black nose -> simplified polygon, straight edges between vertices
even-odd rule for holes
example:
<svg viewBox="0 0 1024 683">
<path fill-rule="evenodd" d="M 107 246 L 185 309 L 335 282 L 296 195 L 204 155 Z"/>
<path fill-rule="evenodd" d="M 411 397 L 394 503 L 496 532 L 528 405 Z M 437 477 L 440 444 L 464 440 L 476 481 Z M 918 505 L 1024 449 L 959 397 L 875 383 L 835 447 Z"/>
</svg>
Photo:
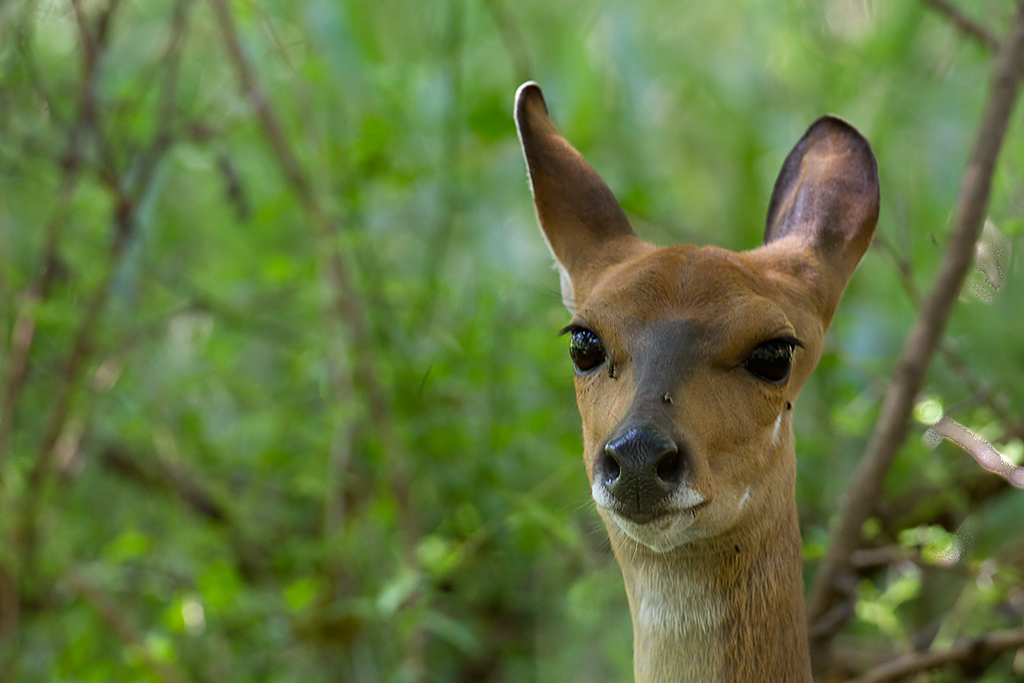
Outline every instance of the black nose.
<svg viewBox="0 0 1024 683">
<path fill-rule="evenodd" d="M 630 428 L 608 442 L 596 461 L 595 477 L 608 491 L 617 502 L 616 511 L 638 523 L 644 523 L 658 516 L 659 505 L 682 481 L 686 468 L 685 458 L 676 443 L 650 425 Z"/>
</svg>

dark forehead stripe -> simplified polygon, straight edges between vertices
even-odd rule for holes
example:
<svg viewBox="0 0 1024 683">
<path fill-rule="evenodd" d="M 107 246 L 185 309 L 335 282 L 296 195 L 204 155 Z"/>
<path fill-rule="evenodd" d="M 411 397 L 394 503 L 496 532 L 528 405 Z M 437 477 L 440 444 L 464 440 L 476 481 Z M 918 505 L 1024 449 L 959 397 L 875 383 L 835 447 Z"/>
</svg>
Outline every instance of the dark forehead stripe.
<svg viewBox="0 0 1024 683">
<path fill-rule="evenodd" d="M 658 400 L 667 392 L 672 392 L 682 383 L 692 376 L 707 353 L 707 327 L 691 319 L 670 319 L 652 322 L 645 325 L 638 331 L 635 354 L 632 359 L 636 366 L 638 391 L 642 391 L 645 397 L 637 396 L 637 400 L 646 399 L 648 394 Z"/>
</svg>

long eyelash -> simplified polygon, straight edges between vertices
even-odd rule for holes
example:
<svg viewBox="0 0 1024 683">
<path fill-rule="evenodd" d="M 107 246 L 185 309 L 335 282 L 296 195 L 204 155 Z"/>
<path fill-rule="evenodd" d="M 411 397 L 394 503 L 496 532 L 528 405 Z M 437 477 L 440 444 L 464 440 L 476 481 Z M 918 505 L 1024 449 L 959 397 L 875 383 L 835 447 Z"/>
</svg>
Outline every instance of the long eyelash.
<svg viewBox="0 0 1024 683">
<path fill-rule="evenodd" d="M 558 337 L 564 336 L 566 334 L 573 333 L 577 331 L 588 331 L 593 332 L 588 328 L 579 324 L 572 323 L 562 328 L 558 333 Z"/>
<path fill-rule="evenodd" d="M 783 336 L 771 341 L 781 341 L 790 344 L 795 347 L 805 348 L 805 345 L 798 339 L 794 337 L 790 336 Z"/>
</svg>

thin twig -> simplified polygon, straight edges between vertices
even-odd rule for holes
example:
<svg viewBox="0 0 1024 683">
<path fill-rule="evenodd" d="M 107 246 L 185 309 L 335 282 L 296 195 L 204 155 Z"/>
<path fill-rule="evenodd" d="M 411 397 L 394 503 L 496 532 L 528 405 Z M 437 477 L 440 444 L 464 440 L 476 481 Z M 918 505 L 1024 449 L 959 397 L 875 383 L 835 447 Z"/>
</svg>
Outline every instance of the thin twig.
<svg viewBox="0 0 1024 683">
<path fill-rule="evenodd" d="M 336 248 L 338 228 L 322 205 L 306 172 L 288 141 L 283 128 L 243 49 L 231 10 L 223 0 L 211 0 L 229 59 L 233 67 L 241 94 L 250 104 L 276 159 L 284 178 L 312 223 L 317 241 L 319 271 L 324 291 L 321 319 L 329 345 L 339 347 L 327 349 L 326 360 L 335 412 L 339 414 L 338 406 L 353 401 L 353 375 L 343 363 L 342 330 L 347 328 L 360 358 L 353 360 L 354 370 L 378 409 L 370 411 L 377 416 L 386 414 L 388 402 L 373 369 L 366 312 L 361 298 L 356 291 L 347 264 Z M 327 460 L 328 489 L 324 504 L 325 528 L 340 526 L 344 521 L 343 484 L 349 462 L 353 429 L 348 420 L 336 415 Z"/>
<path fill-rule="evenodd" d="M 115 166 L 113 147 L 102 133 L 102 124 L 95 110 L 90 113 L 101 162 L 100 177 L 106 184 L 114 200 L 112 227 L 113 234 L 99 286 L 95 289 L 75 332 L 69 353 L 64 362 L 42 440 L 27 478 L 19 522 L 18 543 L 23 577 L 34 577 L 37 537 L 37 517 L 43 500 L 42 491 L 51 474 L 54 449 L 71 414 L 71 409 L 83 371 L 93 352 L 93 339 L 101 316 L 110 298 L 111 286 L 132 238 L 136 232 L 139 207 L 149 190 L 160 162 L 172 142 L 168 133 L 170 122 L 161 119 L 173 116 L 173 107 L 166 105 L 172 98 L 177 84 L 180 38 L 184 28 L 186 0 L 179 0 L 175 29 L 168 44 L 166 56 L 167 72 L 164 81 L 157 130 L 150 145 L 141 155 L 141 162 L 130 173 L 135 179 L 130 190 Z M 85 60 L 99 60 L 98 45 L 80 8 L 79 3 L 74 2 Z M 111 22 L 110 12 L 117 7 L 117 0 L 110 0 L 107 13 L 101 14 L 96 35 L 105 39 Z"/>
<path fill-rule="evenodd" d="M 0 402 L 0 486 L 4 480 L 5 463 L 11 451 L 17 407 L 29 373 L 29 360 L 36 329 L 35 309 L 47 297 L 61 270 L 59 249 L 64 229 L 68 221 L 72 199 L 80 177 L 86 139 L 91 134 L 96 135 L 96 94 L 100 56 L 106 48 L 112 16 L 117 6 L 116 0 L 109 2 L 101 12 L 94 33 L 87 24 L 80 2 L 76 0 L 72 4 L 80 30 L 82 51 L 81 74 L 75 118 L 68 128 L 65 150 L 61 160 L 61 178 L 54 210 L 46 224 L 42 258 L 35 278 L 22 293 L 13 329 Z M 25 557 L 15 558 L 8 557 L 0 568 L 5 580 L 0 581 L 0 639 L 13 638 L 18 628 L 20 613 L 19 604 L 22 599 L 18 576 L 23 576 Z M 32 510 L 37 503 L 30 495 L 22 495 L 22 510 Z M 22 539 L 18 539 L 3 539 L 16 547 Z M 6 509 L 8 501 L 0 499 Z"/>
<path fill-rule="evenodd" d="M 967 362 L 957 349 L 947 341 L 942 341 L 938 352 L 950 370 L 971 394 L 970 401 L 984 406 L 990 410 L 995 417 L 1003 434 L 1003 439 L 1021 438 L 1024 420 L 1014 419 L 1003 405 L 995 399 L 993 389 L 985 385 L 974 376 Z M 876 235 L 875 240 L 878 246 L 892 258 L 904 289 L 913 306 L 919 313 L 921 306 L 921 295 L 914 281 L 911 263 L 899 254 L 889 242 L 880 235 Z"/>
<path fill-rule="evenodd" d="M 884 683 L 902 680 L 907 677 L 954 663 L 966 663 L 986 660 L 1008 650 L 1024 647 L 1024 628 L 992 632 L 980 638 L 960 640 L 947 649 L 911 654 L 872 669 L 867 674 L 849 683 Z"/>
<path fill-rule="evenodd" d="M 328 319 L 340 322 L 350 333 L 353 350 L 353 374 L 368 396 L 370 413 L 376 433 L 394 462 L 393 484 L 399 504 L 403 507 L 403 522 L 408 542 L 413 545 L 418 537 L 414 516 L 409 508 L 408 461 L 398 436 L 397 424 L 393 416 L 389 398 L 374 369 L 372 344 L 364 302 L 356 288 L 347 264 L 335 243 L 339 228 L 321 204 L 298 158 L 289 144 L 272 105 L 260 85 L 253 69 L 243 50 L 232 13 L 225 0 L 211 0 L 223 37 L 229 59 L 235 70 L 239 89 L 254 110 L 286 181 L 300 201 L 316 232 L 328 293 L 325 315 Z"/>
<path fill-rule="evenodd" d="M 1009 415 L 992 398 L 992 391 L 975 378 L 965 361 L 950 343 L 943 341 L 940 345 L 939 352 L 953 373 L 972 394 L 972 400 L 984 404 L 991 409 L 1001 422 L 1005 420 L 1004 430 L 1009 434 L 1010 427 L 1005 426 L 1010 424 Z M 899 253 L 883 235 L 876 234 L 874 244 L 888 255 L 892 260 L 904 290 L 916 313 L 920 315 L 921 305 L 921 293 L 914 280 L 913 269 L 910 261 Z"/>
<path fill-rule="evenodd" d="M 879 500 L 875 510 L 875 516 L 880 522 L 883 533 L 895 538 L 900 530 L 917 526 L 929 526 L 938 524 L 948 528 L 956 528 L 963 522 L 964 516 L 960 506 L 962 500 L 968 501 L 968 509 L 977 510 L 988 501 L 1010 488 L 1005 479 L 989 476 L 981 470 L 977 470 L 969 476 L 961 479 L 957 488 L 957 496 L 949 496 L 950 491 L 941 487 L 925 485 L 900 497 Z"/>
<path fill-rule="evenodd" d="M 188 679 L 174 666 L 157 658 L 146 645 L 142 635 L 129 616 L 125 614 L 113 598 L 79 575 L 73 573 L 66 577 L 67 583 L 78 596 L 88 603 L 104 623 L 122 643 L 130 648 L 156 677 L 165 683 L 188 683 Z"/>
<path fill-rule="evenodd" d="M 102 450 L 99 457 L 99 462 L 110 471 L 148 487 L 168 490 L 198 516 L 213 522 L 223 523 L 233 519 L 231 512 L 206 484 L 203 480 L 176 463 L 170 463 L 138 456 L 119 446 L 111 446 Z"/>
<path fill-rule="evenodd" d="M 993 389 L 983 384 L 972 373 L 964 357 L 950 344 L 944 342 L 939 351 L 944 361 L 951 371 L 970 392 L 977 402 L 990 410 L 998 422 L 999 426 L 1003 433 L 1002 439 L 1021 438 L 1021 421 L 1013 418 L 1004 405 L 995 400 Z"/>
<path fill-rule="evenodd" d="M 19 620 L 19 593 L 14 577 L 5 567 L 0 566 L 0 644 L 5 641 L 17 632 Z M 4 664 L 3 658 L 0 656 L 0 664 Z"/>
<path fill-rule="evenodd" d="M 337 243 L 339 227 L 323 206 L 297 156 L 291 147 L 269 99 L 264 92 L 242 47 L 233 15 L 226 0 L 210 0 L 242 95 L 251 105 L 277 160 L 286 181 L 299 200 L 316 233 L 322 277 L 327 294 L 323 315 L 325 325 L 337 331 L 329 341 L 337 343 L 343 329 L 348 329 L 351 345 L 351 365 L 354 378 L 366 393 L 374 431 L 391 462 L 391 484 L 400 513 L 406 561 L 413 565 L 420 533 L 416 514 L 412 507 L 410 460 L 401 440 L 389 397 L 377 376 L 366 307 Z M 416 682 L 425 677 L 423 662 L 426 634 L 422 626 L 416 625 L 405 636 L 403 668 L 406 680 Z M 350 425 L 336 425 L 335 445 L 338 449 L 328 457 L 337 468 L 347 462 L 346 450 Z M 352 402 L 349 378 L 335 367 L 336 400 Z"/>
<path fill-rule="evenodd" d="M 954 5 L 946 0 L 923 0 L 925 4 L 950 20 L 957 30 L 965 36 L 975 40 L 994 53 L 998 53 L 1001 47 L 1000 40 L 987 28 L 970 18 Z"/>
<path fill-rule="evenodd" d="M 446 276 L 445 262 L 452 243 L 452 239 L 459 227 L 463 194 L 460 175 L 462 152 L 463 120 L 461 114 L 464 89 L 463 85 L 462 64 L 464 51 L 465 13 L 461 0 L 453 0 L 450 4 L 450 14 L 443 48 L 445 56 L 445 73 L 450 94 L 440 155 L 441 181 L 439 208 L 436 223 L 427 242 L 424 261 L 428 274 L 412 309 L 414 313 L 410 329 L 423 329 L 430 326 L 438 304 L 438 291 Z"/>
<path fill-rule="evenodd" d="M 863 525 L 870 515 L 879 496 L 887 473 L 908 432 L 914 398 L 920 389 L 928 366 L 937 348 L 954 303 L 971 264 L 975 245 L 982 229 L 991 189 L 992 176 L 1024 71 L 1024 5 L 1023 1 L 1018 7 L 1009 36 L 998 57 L 992 87 L 969 163 L 964 174 L 948 243 L 938 276 L 905 343 L 875 429 L 845 499 L 839 523 L 833 532 L 827 554 L 819 568 L 812 587 L 808 607 L 809 623 L 813 624 L 832 607 L 836 600 L 836 578 L 849 571 L 849 557 L 858 546 Z M 819 657 L 828 648 L 828 638 L 811 644 Z"/>
<path fill-rule="evenodd" d="M 133 453 L 119 445 L 111 445 L 101 450 L 98 460 L 100 464 L 110 472 L 132 481 L 151 490 L 168 492 L 181 502 L 197 516 L 222 527 L 226 531 L 242 576 L 252 582 L 258 582 L 268 578 L 269 553 L 253 541 L 229 503 L 204 481 L 200 475 L 190 470 L 184 463 L 172 461 L 159 457 L 148 457 Z"/>
<path fill-rule="evenodd" d="M 1003 478 L 1009 483 L 1018 488 L 1024 488 L 1024 467 L 1015 466 L 1009 462 L 987 441 L 962 425 L 947 417 L 942 417 L 938 422 L 931 426 L 930 430 L 939 436 L 955 443 L 975 459 L 982 468 Z"/>
<path fill-rule="evenodd" d="M 522 30 L 515 16 L 502 0 L 485 0 L 484 4 L 491 13 L 497 25 L 503 41 L 513 61 L 516 82 L 520 83 L 533 78 L 533 69 L 528 46 Z"/>
<path fill-rule="evenodd" d="M 61 270 L 59 250 L 64 230 L 69 218 L 72 200 L 79 179 L 86 138 L 95 127 L 96 95 L 100 54 L 105 50 L 109 19 L 101 19 L 96 37 L 88 28 L 79 2 L 74 2 L 74 7 L 82 38 L 82 73 L 77 98 L 77 111 L 74 121 L 68 128 L 65 150 L 60 161 L 62 174 L 53 211 L 45 227 L 43 252 L 34 281 L 28 285 L 19 298 L 18 312 L 13 326 L 0 405 L 0 483 L 3 479 L 4 465 L 10 451 L 17 406 L 30 369 L 28 361 L 35 335 L 36 324 L 35 313 L 39 304 L 46 299 Z M 116 4 L 109 4 L 104 16 L 113 10 Z"/>
<path fill-rule="evenodd" d="M 342 361 L 347 354 L 343 326 L 347 321 L 338 316 L 334 302 L 340 301 L 336 288 L 331 283 L 341 281 L 341 276 L 333 272 L 339 266 L 343 273 L 347 270 L 345 261 L 335 265 L 321 259 L 320 275 L 328 292 L 320 320 L 328 347 L 325 354 L 332 400 L 330 439 L 326 463 L 323 511 L 323 533 L 327 538 L 344 526 L 346 514 L 345 498 L 347 477 L 351 460 L 356 432 L 354 421 L 350 417 L 354 392 L 352 373 Z M 270 16 L 258 6 L 262 19 L 261 24 L 277 57 L 291 75 L 294 92 L 293 100 L 307 138 L 305 148 L 314 150 L 323 149 L 325 145 L 316 122 L 309 84 L 297 70 L 286 45 Z M 321 254 L 331 254 L 337 250 L 335 243 L 339 227 L 334 220 L 328 220 L 326 225 L 318 230 L 317 236 Z M 328 165 L 321 162 L 312 172 L 296 163 L 299 172 L 304 175 L 311 189 L 311 199 L 318 202 L 318 193 L 312 178 L 327 177 Z M 365 316 L 366 305 L 359 302 L 364 313 L 355 312 L 354 315 Z M 286 141 L 281 140 L 283 149 L 291 150 Z M 313 211 L 327 213 L 320 207 L 313 207 Z M 368 331 L 359 331 L 361 335 L 369 335 Z M 258 85 L 253 77 L 251 85 Z"/>
</svg>

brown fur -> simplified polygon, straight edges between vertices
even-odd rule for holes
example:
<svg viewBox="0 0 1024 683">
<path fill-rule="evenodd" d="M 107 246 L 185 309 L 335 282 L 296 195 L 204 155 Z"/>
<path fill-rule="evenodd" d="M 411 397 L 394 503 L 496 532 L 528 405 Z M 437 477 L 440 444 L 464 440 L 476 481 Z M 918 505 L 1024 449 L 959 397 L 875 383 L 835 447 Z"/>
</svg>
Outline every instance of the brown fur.
<svg viewBox="0 0 1024 683">
<path fill-rule="evenodd" d="M 640 683 L 677 683 L 681 681 L 810 681 L 801 574 L 801 544 L 795 504 L 796 459 L 792 431 L 792 406 L 820 356 L 824 336 L 842 292 L 871 239 L 878 212 L 877 172 L 869 144 L 849 125 L 827 116 L 813 125 L 787 158 L 772 195 L 764 247 L 738 254 L 715 247 L 673 246 L 659 249 L 636 238 L 616 200 L 597 174 L 553 127 L 538 86 L 526 83 L 517 94 L 515 115 L 529 170 L 539 222 L 563 273 L 564 296 L 574 321 L 598 334 L 615 371 L 576 374 L 576 392 L 584 431 L 584 463 L 593 485 L 595 460 L 610 437 L 625 424 L 650 424 L 677 440 L 688 457 L 685 483 L 704 503 L 662 517 L 680 522 L 649 522 L 636 531 L 655 545 L 633 539 L 613 513 L 598 505 L 625 581 L 634 625 L 635 676 Z M 754 346 L 776 337 L 799 338 L 790 378 L 779 387 L 755 377 L 743 365 Z"/>
</svg>

